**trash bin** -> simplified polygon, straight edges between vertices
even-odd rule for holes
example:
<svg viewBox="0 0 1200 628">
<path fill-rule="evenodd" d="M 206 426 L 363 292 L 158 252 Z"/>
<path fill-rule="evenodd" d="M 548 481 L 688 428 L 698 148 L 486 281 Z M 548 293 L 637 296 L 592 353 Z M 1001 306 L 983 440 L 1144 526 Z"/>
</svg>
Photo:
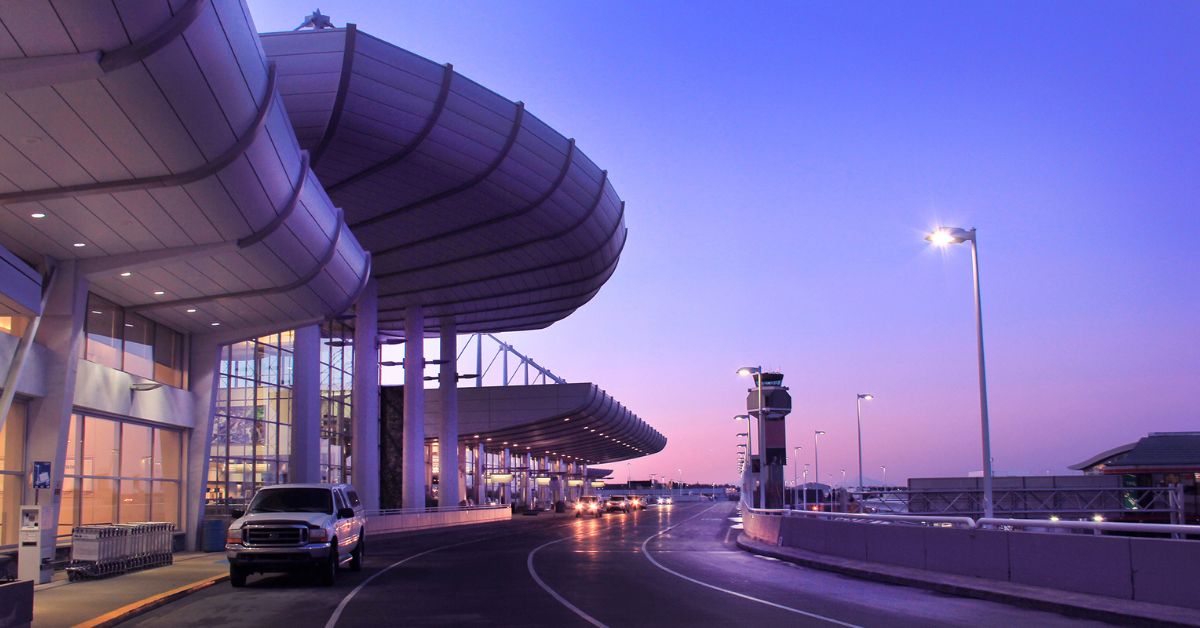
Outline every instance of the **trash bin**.
<svg viewBox="0 0 1200 628">
<path fill-rule="evenodd" d="M 554 510 L 555 513 L 564 513 L 566 510 L 566 505 L 565 501 L 560 500 L 556 502 L 555 501 Z"/>
<path fill-rule="evenodd" d="M 222 519 L 205 519 L 202 525 L 201 538 L 201 550 L 205 552 L 219 552 L 224 549 L 227 526 L 226 522 Z"/>
</svg>

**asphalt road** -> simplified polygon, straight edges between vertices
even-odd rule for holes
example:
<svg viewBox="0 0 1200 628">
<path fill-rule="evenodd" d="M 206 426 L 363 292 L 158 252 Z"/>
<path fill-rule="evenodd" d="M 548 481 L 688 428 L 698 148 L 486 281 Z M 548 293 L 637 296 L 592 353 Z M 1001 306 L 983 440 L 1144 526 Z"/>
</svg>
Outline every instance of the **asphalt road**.
<svg viewBox="0 0 1200 628">
<path fill-rule="evenodd" d="M 870 582 L 751 555 L 734 546 L 736 505 L 728 502 L 674 505 L 596 519 L 544 514 L 507 522 L 369 539 L 367 564 L 361 573 L 342 572 L 334 588 L 321 587 L 302 575 L 252 575 L 247 588 L 235 590 L 225 583 L 133 619 L 124 625 L 176 627 L 221 625 L 263 627 L 509 625 L 532 626 L 731 626 L 735 625 L 840 626 L 1076 626 L 1090 623 L 1053 614 L 911 588 Z"/>
</svg>

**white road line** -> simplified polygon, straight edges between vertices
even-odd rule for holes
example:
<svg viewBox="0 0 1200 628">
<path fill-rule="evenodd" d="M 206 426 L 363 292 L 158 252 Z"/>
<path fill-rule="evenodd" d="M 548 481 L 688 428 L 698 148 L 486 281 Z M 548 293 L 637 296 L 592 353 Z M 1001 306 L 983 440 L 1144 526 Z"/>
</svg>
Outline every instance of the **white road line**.
<svg viewBox="0 0 1200 628">
<path fill-rule="evenodd" d="M 402 559 L 373 574 L 361 583 L 342 599 L 326 623 L 324 628 L 334 628 L 344 610 L 349 603 L 358 593 L 375 579 L 392 569 L 414 559 L 440 550 L 478 542 L 485 539 L 476 539 L 429 549 Z"/>
<path fill-rule="evenodd" d="M 534 556 L 540 550 L 546 547 L 575 537 L 569 536 L 563 538 L 548 542 L 536 548 L 529 553 L 527 557 L 527 567 L 530 574 L 534 580 L 542 589 L 548 593 L 562 605 L 592 625 L 598 628 L 607 628 L 607 626 L 595 618 L 580 609 L 567 600 L 548 585 L 539 577 L 534 567 Z"/>
<path fill-rule="evenodd" d="M 348 593 L 340 602 L 326 623 L 324 628 L 334 628 L 344 610 L 351 600 L 363 589 L 375 579 L 388 571 L 405 563 L 425 555 L 445 549 L 516 535 L 525 532 L 522 530 L 494 536 L 490 536 L 437 547 L 420 552 L 393 563 L 373 574 Z M 562 527 L 571 523 L 568 522 L 555 527 Z"/>
<path fill-rule="evenodd" d="M 655 566 L 671 574 L 695 584 L 751 601 L 811 618 L 850 628 L 863 628 L 855 624 L 848 623 L 822 615 L 786 606 L 706 583 L 673 570 L 661 564 L 651 556 L 647 546 L 650 540 L 692 520 L 700 515 L 697 515 L 679 523 L 663 529 L 647 538 L 642 545 L 642 554 Z"/>
</svg>

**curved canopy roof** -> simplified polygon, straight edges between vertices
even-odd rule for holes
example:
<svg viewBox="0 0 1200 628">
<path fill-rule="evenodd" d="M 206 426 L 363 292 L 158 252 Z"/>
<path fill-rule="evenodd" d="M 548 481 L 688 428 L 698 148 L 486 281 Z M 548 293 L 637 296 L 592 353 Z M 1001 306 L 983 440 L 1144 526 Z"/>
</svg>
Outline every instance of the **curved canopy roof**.
<svg viewBox="0 0 1200 628">
<path fill-rule="evenodd" d="M 310 151 L 312 166 L 361 243 L 373 254 L 373 274 L 379 283 L 380 328 L 401 328 L 405 307 L 423 305 L 428 328 L 436 328 L 440 317 L 453 316 L 461 333 L 542 328 L 565 317 L 592 298 L 615 269 L 626 235 L 622 204 L 606 175 L 574 145 L 525 109 L 453 71 L 449 64 L 443 66 L 347 26 L 343 28 L 263 34 L 262 41 L 268 58 L 277 65 L 281 92 L 301 146 Z"/>
<path fill-rule="evenodd" d="M 254 25 L 240 3 L 186 2 L 56 2 L 32 0 L 0 6 L 0 243 L 34 265 L 45 257 L 74 262 L 91 289 L 139 313 L 191 332 L 268 327 L 280 329 L 338 314 L 353 304 L 369 274 L 370 260 L 308 166 L 279 98 L 278 75 L 265 61 Z"/>
<path fill-rule="evenodd" d="M 460 442 L 472 443 L 482 441 L 485 446 L 554 457 L 591 464 L 613 462 L 656 453 L 665 448 L 665 437 L 594 384 L 588 382 L 544 385 L 459 388 L 458 393 Z M 435 395 L 426 396 L 426 434 L 437 434 L 441 421 L 440 399 Z"/>
</svg>

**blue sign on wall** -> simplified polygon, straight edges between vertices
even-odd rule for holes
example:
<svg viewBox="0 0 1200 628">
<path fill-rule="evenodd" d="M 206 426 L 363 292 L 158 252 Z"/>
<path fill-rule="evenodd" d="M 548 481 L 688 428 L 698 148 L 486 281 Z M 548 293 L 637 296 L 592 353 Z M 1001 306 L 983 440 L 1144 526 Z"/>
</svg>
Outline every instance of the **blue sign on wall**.
<svg viewBox="0 0 1200 628">
<path fill-rule="evenodd" d="M 37 489 L 49 489 L 51 486 L 51 462 L 47 461 L 35 461 L 33 464 L 33 484 L 32 488 Z"/>
</svg>

